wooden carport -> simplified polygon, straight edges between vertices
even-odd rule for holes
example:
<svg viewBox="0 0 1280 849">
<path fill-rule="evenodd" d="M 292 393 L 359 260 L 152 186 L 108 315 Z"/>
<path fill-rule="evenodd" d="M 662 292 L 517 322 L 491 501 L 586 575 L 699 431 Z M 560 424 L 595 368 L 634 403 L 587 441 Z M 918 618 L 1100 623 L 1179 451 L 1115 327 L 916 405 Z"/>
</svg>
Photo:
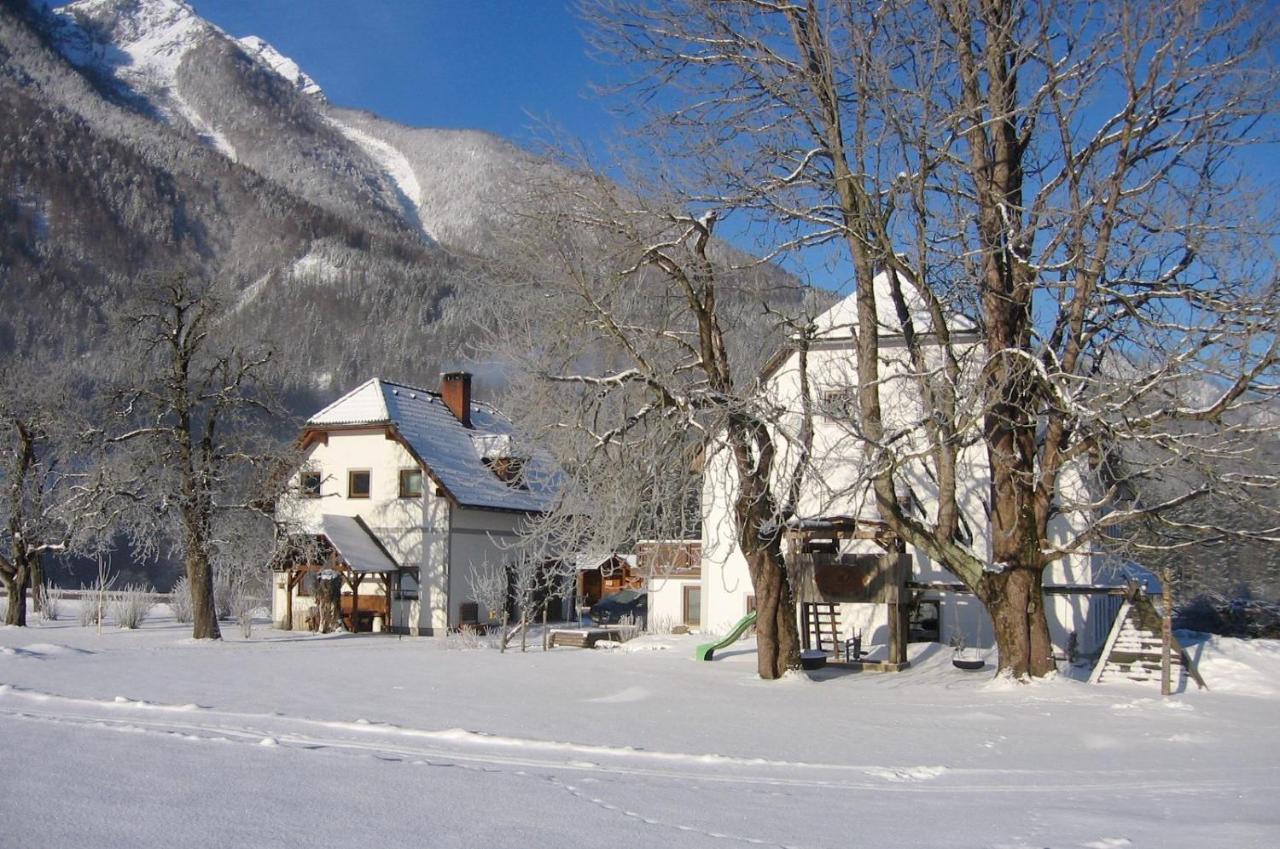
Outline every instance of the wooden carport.
<svg viewBox="0 0 1280 849">
<path fill-rule="evenodd" d="M 321 517 L 319 533 L 306 535 L 296 541 L 286 557 L 283 570 L 286 574 L 285 592 L 284 630 L 293 630 L 293 593 L 308 573 L 332 572 L 339 575 L 351 592 L 341 598 L 342 617 L 349 631 L 373 630 L 373 620 L 381 615 L 386 631 L 394 629 L 392 599 L 399 591 L 403 570 L 359 516 L 326 515 Z M 372 578 L 382 595 L 360 596 L 360 587 Z"/>
</svg>

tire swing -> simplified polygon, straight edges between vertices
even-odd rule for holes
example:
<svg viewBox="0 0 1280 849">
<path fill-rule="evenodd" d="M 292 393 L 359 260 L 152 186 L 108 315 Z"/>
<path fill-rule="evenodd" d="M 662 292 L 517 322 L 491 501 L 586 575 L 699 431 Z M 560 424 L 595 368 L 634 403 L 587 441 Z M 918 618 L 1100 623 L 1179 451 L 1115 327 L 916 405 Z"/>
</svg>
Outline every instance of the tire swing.
<svg viewBox="0 0 1280 849">
<path fill-rule="evenodd" d="M 986 665 L 985 659 L 976 655 L 978 649 L 974 647 L 971 655 L 959 626 L 958 603 L 953 608 L 953 626 L 955 630 L 955 634 L 952 639 L 953 648 L 952 665 L 959 670 L 971 672 L 983 670 Z M 982 626 L 982 620 L 980 611 L 978 624 L 981 632 Z"/>
</svg>

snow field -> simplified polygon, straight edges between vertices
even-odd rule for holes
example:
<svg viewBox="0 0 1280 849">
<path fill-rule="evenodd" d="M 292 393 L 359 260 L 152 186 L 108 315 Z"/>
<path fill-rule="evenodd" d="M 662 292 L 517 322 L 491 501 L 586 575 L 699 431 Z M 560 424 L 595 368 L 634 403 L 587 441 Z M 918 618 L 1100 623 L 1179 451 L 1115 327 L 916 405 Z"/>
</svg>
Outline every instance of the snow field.
<svg viewBox="0 0 1280 849">
<path fill-rule="evenodd" d="M 1273 799 L 1280 785 L 1274 688 L 1280 684 L 1280 644 L 1217 639 L 1194 645 L 1212 689 L 1165 700 L 1137 684 L 1087 685 L 1067 678 L 1021 687 L 952 669 L 942 647 L 914 645 L 912 670 L 899 675 L 822 673 L 758 682 L 749 642 L 709 665 L 690 660 L 697 637 L 654 637 L 611 651 L 448 650 L 446 640 L 284 633 L 259 625 L 248 642 L 229 632 L 222 644 L 196 643 L 160 609 L 139 631 L 81 628 L 72 619 L 0 632 L 0 760 L 11 768 L 0 770 L 0 847 L 324 846 L 381 845 L 932 847 L 1273 847 L 1280 827 Z"/>
</svg>

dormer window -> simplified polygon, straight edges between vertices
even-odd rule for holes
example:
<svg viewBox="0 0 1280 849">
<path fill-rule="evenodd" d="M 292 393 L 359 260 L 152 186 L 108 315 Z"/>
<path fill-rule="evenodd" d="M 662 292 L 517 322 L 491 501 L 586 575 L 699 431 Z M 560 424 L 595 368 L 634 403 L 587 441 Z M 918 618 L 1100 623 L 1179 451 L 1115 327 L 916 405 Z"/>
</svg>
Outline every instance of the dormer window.
<svg viewBox="0 0 1280 849">
<path fill-rule="evenodd" d="M 524 488 L 521 476 L 525 462 L 524 458 L 501 456 L 482 459 L 484 464 L 501 480 L 510 486 Z"/>
<path fill-rule="evenodd" d="M 299 489 L 301 497 L 306 498 L 318 498 L 321 494 L 321 490 L 322 476 L 320 472 L 312 471 L 305 471 L 300 474 Z"/>
<path fill-rule="evenodd" d="M 399 470 L 399 498 L 420 498 L 423 493 L 423 474 L 421 468 L 408 468 Z"/>
<path fill-rule="evenodd" d="M 366 499 L 370 498 L 371 492 L 371 472 L 368 470 L 349 470 L 348 475 L 348 498 L 357 499 Z"/>
</svg>

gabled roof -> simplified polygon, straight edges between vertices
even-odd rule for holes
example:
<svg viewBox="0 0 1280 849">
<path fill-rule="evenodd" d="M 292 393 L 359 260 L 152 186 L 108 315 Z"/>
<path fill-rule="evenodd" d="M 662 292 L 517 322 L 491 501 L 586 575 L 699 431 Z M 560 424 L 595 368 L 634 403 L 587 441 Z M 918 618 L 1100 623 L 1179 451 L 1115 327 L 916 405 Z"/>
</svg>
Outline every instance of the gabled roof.
<svg viewBox="0 0 1280 849">
<path fill-rule="evenodd" d="M 853 331 L 858 325 L 857 291 L 855 291 L 833 305 L 814 319 L 815 331 L 814 342 L 837 348 L 847 347 L 853 338 Z M 893 301 L 888 273 L 880 270 L 873 279 L 878 332 L 882 345 L 892 345 L 896 336 L 898 344 L 903 344 L 902 324 Z M 902 288 L 905 304 L 917 334 L 929 335 L 935 332 L 927 307 L 908 281 L 904 281 Z M 761 379 L 768 379 L 782 367 L 796 350 L 794 338 L 778 349 L 762 368 Z M 959 313 L 951 313 L 946 316 L 948 326 L 953 334 L 972 334 L 978 327 L 973 320 Z"/>
<path fill-rule="evenodd" d="M 817 338 L 821 340 L 833 340 L 849 338 L 851 329 L 858 325 L 857 295 L 856 291 L 834 305 L 815 319 Z M 885 336 L 902 336 L 902 325 L 892 298 L 888 271 L 879 271 L 873 280 L 879 334 Z M 918 333 L 930 333 L 934 331 L 933 324 L 925 304 L 911 284 L 904 280 L 901 288 L 908 313 Z M 976 324 L 967 317 L 957 313 L 947 315 L 947 325 L 954 333 L 976 330 Z"/>
<path fill-rule="evenodd" d="M 559 474 L 553 462 L 543 452 L 531 451 L 522 457 L 522 486 L 512 486 L 502 481 L 485 463 L 499 447 L 506 449 L 516 438 L 510 421 L 488 405 L 471 403 L 471 429 L 463 426 L 436 392 L 374 378 L 359 386 L 309 418 L 305 425 L 313 430 L 364 425 L 388 425 L 452 499 L 464 507 L 541 513 L 552 508 L 559 488 Z"/>
<path fill-rule="evenodd" d="M 382 388 L 383 382 L 375 378 L 360 385 L 321 410 L 308 419 L 307 425 L 377 423 L 389 422 L 389 411 L 384 399 Z"/>
</svg>

